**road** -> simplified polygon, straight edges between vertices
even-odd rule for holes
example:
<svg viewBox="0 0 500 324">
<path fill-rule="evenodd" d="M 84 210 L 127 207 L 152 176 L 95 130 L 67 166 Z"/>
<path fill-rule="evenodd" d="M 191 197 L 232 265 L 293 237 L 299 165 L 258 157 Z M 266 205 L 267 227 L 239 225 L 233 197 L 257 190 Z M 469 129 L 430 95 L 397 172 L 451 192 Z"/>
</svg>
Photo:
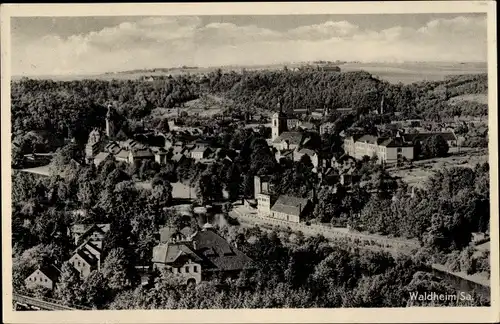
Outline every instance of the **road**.
<svg viewBox="0 0 500 324">
<path fill-rule="evenodd" d="M 346 228 L 330 227 L 315 224 L 307 225 L 303 223 L 295 223 L 273 219 L 266 217 L 260 217 L 255 210 L 252 210 L 244 206 L 239 205 L 234 207 L 230 214 L 230 216 L 239 220 L 242 225 L 258 225 L 266 227 L 272 226 L 276 226 L 294 231 L 300 231 L 307 236 L 312 236 L 321 235 L 332 241 L 343 240 L 348 240 L 361 246 L 359 247 L 373 247 L 373 248 L 393 251 L 408 252 L 420 246 L 417 241 L 410 240 L 391 238 L 379 235 L 369 234 L 350 231 Z"/>
</svg>

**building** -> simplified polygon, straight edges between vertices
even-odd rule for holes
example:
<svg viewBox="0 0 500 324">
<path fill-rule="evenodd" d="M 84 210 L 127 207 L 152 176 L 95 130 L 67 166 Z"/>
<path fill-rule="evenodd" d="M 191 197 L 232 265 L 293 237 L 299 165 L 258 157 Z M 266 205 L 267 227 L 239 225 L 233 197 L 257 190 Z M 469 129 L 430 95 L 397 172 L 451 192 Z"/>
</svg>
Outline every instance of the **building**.
<svg viewBox="0 0 500 324">
<path fill-rule="evenodd" d="M 180 278 L 183 284 L 197 284 L 204 280 L 210 280 L 215 275 L 220 274 L 224 276 L 235 277 L 244 269 L 249 267 L 252 260 L 234 246 L 230 245 L 225 239 L 220 236 L 210 224 L 205 224 L 202 230 L 194 233 L 186 237 L 179 231 L 173 230 L 169 238 L 165 236 L 169 240 L 154 247 L 152 261 L 154 269 L 165 269 Z"/>
<path fill-rule="evenodd" d="M 319 165 L 319 156 L 316 151 L 310 149 L 304 148 L 295 151 L 293 155 L 293 160 L 297 162 L 301 160 L 304 155 L 308 155 L 310 159 L 313 166 L 313 167 L 317 169 Z"/>
<path fill-rule="evenodd" d="M 211 151 L 209 147 L 205 146 L 197 146 L 193 148 L 190 153 L 191 158 L 195 159 L 196 160 L 200 160 L 208 158 L 209 155 Z"/>
<path fill-rule="evenodd" d="M 61 272 L 57 267 L 53 265 L 45 266 L 40 267 L 27 277 L 24 282 L 26 287 L 30 289 L 39 286 L 45 287 L 50 290 L 54 290 L 55 286 L 59 279 Z"/>
<path fill-rule="evenodd" d="M 257 202 L 257 207 L 259 214 L 264 215 L 269 215 L 270 213 L 271 207 L 274 202 L 273 195 L 271 194 L 272 188 L 270 181 L 270 176 L 254 176 L 254 197 Z"/>
<path fill-rule="evenodd" d="M 364 135 L 362 136 L 351 136 L 344 141 L 344 151 L 351 156 L 357 159 L 361 159 L 365 156 L 371 157 L 376 156 L 380 163 L 396 163 L 401 158 L 405 158 L 408 160 L 414 160 L 414 148 L 412 143 L 406 143 L 399 138 L 394 138 L 378 137 L 370 135 Z"/>
<path fill-rule="evenodd" d="M 102 146 L 101 137 L 100 133 L 98 129 L 94 129 L 90 132 L 87 143 L 85 147 L 85 158 L 87 163 L 92 163 L 92 162 L 94 158 L 100 151 Z"/>
<path fill-rule="evenodd" d="M 278 137 L 274 139 L 272 143 L 274 148 L 278 150 L 294 150 L 298 148 L 303 145 L 306 139 L 305 133 L 296 131 L 290 131 L 292 132 L 287 131 L 287 132 L 280 133 Z"/>
<path fill-rule="evenodd" d="M 311 212 L 312 205 L 309 199 L 305 198 L 301 198 L 284 195 L 280 195 L 276 201 L 273 205 L 270 212 L 269 217 L 291 222 L 298 223 L 305 217 L 308 212 Z"/>
<path fill-rule="evenodd" d="M 332 122 L 327 122 L 322 124 L 321 124 L 319 128 L 320 135 L 329 134 L 333 134 L 334 128 L 334 123 Z"/>
<path fill-rule="evenodd" d="M 407 133 L 403 134 L 400 133 L 395 136 L 402 138 L 405 143 L 410 143 L 414 145 L 417 141 L 421 143 L 433 136 L 440 136 L 447 142 L 450 147 L 454 147 L 457 146 L 457 142 L 458 140 L 456 135 L 452 132 L 427 132 L 425 133 L 417 133 L 411 134 Z"/>
<path fill-rule="evenodd" d="M 76 246 L 80 245 L 83 242 L 90 239 L 90 242 L 102 250 L 102 243 L 106 234 L 110 228 L 110 224 L 74 224 L 68 231 L 68 235 L 72 237 Z"/>
<path fill-rule="evenodd" d="M 101 264 L 102 248 L 102 244 L 101 247 L 100 247 L 94 243 L 93 244 L 91 239 L 88 239 L 88 240 L 84 242 L 79 246 L 75 249 L 75 253 L 79 251 L 81 251 L 86 255 L 92 255 L 97 261 L 97 268 L 99 271 Z"/>
<path fill-rule="evenodd" d="M 83 249 L 76 250 L 72 257 L 68 261 L 79 273 L 83 278 L 88 277 L 93 270 L 98 270 L 99 266 L 99 259 L 89 250 L 81 248 Z"/>
<path fill-rule="evenodd" d="M 161 147 L 157 147 L 159 148 L 152 148 L 152 151 L 154 155 L 155 162 L 156 162 L 161 165 L 165 165 L 167 161 L 168 151 Z"/>
<path fill-rule="evenodd" d="M 94 163 L 96 167 L 97 167 L 109 157 L 111 156 L 111 154 L 106 152 L 99 152 L 94 158 Z"/>
</svg>

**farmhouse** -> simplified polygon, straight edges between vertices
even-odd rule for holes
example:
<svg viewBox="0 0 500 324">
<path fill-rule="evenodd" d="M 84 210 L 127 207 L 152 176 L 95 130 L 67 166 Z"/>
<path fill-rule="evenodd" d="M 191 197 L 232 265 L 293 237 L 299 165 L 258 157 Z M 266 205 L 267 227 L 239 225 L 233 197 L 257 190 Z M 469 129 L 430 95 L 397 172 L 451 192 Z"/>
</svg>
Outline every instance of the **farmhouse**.
<svg viewBox="0 0 500 324">
<path fill-rule="evenodd" d="M 166 243 L 161 243 L 154 248 L 152 261 L 154 269 L 165 269 L 180 278 L 183 284 L 197 284 L 204 280 L 208 280 L 218 273 L 227 277 L 236 277 L 243 269 L 248 268 L 252 260 L 234 246 L 230 245 L 225 239 L 220 236 L 210 224 L 205 224 L 202 230 L 195 233 L 187 237 L 176 231 L 175 230 Z"/>
<path fill-rule="evenodd" d="M 45 266 L 40 267 L 25 279 L 25 284 L 27 288 L 34 288 L 37 286 L 41 286 L 46 288 L 50 290 L 53 290 L 60 276 L 61 272 L 57 267 L 53 265 Z"/>
</svg>

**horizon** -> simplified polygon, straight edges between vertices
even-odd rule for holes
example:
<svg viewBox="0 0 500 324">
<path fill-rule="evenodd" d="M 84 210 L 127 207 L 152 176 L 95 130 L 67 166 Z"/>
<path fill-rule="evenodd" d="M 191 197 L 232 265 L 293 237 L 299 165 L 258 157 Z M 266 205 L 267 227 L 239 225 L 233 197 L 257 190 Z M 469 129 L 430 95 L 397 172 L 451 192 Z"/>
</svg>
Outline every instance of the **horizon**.
<svg viewBox="0 0 500 324">
<path fill-rule="evenodd" d="M 11 21 L 12 35 L 12 76 L 45 76 L 95 75 L 124 71 L 158 69 L 168 65 L 174 68 L 185 66 L 204 68 L 292 64 L 289 62 L 336 61 L 395 64 L 417 62 L 462 63 L 486 63 L 486 14 L 387 14 L 321 15 L 225 16 L 87 17 L 13 17 Z"/>
</svg>

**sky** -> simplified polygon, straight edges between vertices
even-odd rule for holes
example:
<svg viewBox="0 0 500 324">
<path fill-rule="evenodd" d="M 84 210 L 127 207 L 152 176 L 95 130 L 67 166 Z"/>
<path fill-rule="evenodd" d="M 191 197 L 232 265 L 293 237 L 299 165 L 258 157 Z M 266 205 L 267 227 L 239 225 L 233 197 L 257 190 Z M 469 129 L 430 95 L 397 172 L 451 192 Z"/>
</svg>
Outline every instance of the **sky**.
<svg viewBox="0 0 500 324">
<path fill-rule="evenodd" d="M 372 14 L 366 15 L 198 16 L 103 17 L 16 17 L 11 19 L 12 75 L 46 75 L 89 74 L 139 69 L 177 67 L 182 65 L 203 67 L 229 65 L 256 65 L 318 60 L 337 60 L 371 62 L 429 61 L 436 62 L 487 62 L 487 31 L 485 14 Z"/>
</svg>

